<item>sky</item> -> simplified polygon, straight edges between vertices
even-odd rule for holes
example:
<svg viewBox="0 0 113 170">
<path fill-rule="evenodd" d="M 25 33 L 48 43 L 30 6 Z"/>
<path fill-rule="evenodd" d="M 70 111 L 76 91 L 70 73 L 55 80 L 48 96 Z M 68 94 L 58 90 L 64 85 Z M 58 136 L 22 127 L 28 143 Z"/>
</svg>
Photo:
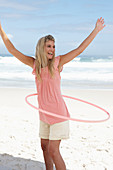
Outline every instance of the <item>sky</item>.
<svg viewBox="0 0 113 170">
<path fill-rule="evenodd" d="M 87 36 L 92 32 L 95 27 L 96 22 L 98 18 L 103 17 L 105 21 L 106 26 L 96 37 L 93 41 L 81 55 L 107 55 L 113 56 L 113 11 L 112 13 L 113 7 L 113 0 L 78 0 L 80 1 L 72 0 L 14 0 L 0 0 L 0 17 L 1 25 L 11 41 L 18 50 L 27 55 L 35 55 L 35 48 L 38 41 L 41 37 L 50 34 L 54 36 L 56 41 L 55 43 L 56 47 L 56 55 L 60 55 L 65 54 L 70 51 L 78 47 Z M 0 54 L 10 54 L 5 47 L 0 37 Z"/>
</svg>

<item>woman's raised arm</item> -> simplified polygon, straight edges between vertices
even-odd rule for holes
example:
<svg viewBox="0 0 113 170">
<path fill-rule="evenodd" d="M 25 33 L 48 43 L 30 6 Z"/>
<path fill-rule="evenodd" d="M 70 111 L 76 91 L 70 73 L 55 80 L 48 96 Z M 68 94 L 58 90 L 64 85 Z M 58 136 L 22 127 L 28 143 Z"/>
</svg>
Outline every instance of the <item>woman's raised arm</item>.
<svg viewBox="0 0 113 170">
<path fill-rule="evenodd" d="M 3 29 L 1 25 L 1 22 L 0 25 L 0 34 L 4 43 L 6 47 L 9 52 L 10 53 L 22 62 L 27 65 L 33 68 L 34 58 L 29 56 L 27 56 L 23 54 L 19 51 L 16 49 L 7 36 Z"/>
<path fill-rule="evenodd" d="M 73 50 L 66 54 L 61 56 L 60 59 L 59 66 L 62 66 L 72 60 L 83 52 L 93 40 L 100 31 L 105 27 L 104 23 L 104 19 L 102 19 L 102 16 L 101 18 L 97 20 L 96 25 L 94 29 L 88 37 L 81 43 L 79 47 Z"/>
</svg>

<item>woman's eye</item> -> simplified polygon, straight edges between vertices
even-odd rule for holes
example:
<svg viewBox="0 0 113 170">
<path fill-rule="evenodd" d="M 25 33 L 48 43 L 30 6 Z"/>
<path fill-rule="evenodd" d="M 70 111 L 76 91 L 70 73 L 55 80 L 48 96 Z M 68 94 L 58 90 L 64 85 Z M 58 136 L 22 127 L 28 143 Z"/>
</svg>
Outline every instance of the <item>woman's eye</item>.
<svg viewBox="0 0 113 170">
<path fill-rule="evenodd" d="M 46 46 L 49 48 L 51 48 L 51 45 Z M 52 47 L 55 48 L 55 46 Z"/>
</svg>

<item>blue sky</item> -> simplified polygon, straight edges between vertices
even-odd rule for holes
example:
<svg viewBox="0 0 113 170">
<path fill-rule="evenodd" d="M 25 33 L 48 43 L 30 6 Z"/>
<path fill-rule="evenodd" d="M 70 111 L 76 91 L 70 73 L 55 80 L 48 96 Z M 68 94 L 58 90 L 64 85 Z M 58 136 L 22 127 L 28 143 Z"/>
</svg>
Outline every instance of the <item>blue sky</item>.
<svg viewBox="0 0 113 170">
<path fill-rule="evenodd" d="M 56 40 L 56 55 L 64 54 L 75 48 L 77 48 L 84 39 L 88 36 L 95 26 L 96 20 L 102 16 L 105 20 L 106 27 L 99 33 L 95 39 L 90 45 L 83 53 L 83 55 L 113 55 L 113 11 L 112 13 L 113 7 L 113 1 L 111 0 L 103 1 L 105 0 L 78 0 L 80 1 L 72 0 L 31 0 L 33 1 L 27 0 L 0 0 L 0 18 L 2 26 L 4 30 L 8 35 L 10 39 L 18 50 L 22 52 L 27 55 L 34 55 L 35 51 L 35 47 L 39 38 L 48 34 L 52 34 Z M 0 53 L 5 54 L 9 54 L 5 47 L 1 39 L 0 40 Z"/>
</svg>

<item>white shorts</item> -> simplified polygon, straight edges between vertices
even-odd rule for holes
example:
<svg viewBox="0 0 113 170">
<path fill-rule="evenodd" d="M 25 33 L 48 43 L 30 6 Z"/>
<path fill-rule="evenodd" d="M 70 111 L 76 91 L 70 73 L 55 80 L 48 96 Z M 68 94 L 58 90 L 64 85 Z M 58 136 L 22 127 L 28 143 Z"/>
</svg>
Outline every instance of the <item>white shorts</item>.
<svg viewBox="0 0 113 170">
<path fill-rule="evenodd" d="M 42 121 L 40 121 L 39 136 L 39 137 L 43 139 L 56 140 L 68 139 L 69 137 L 69 121 L 66 121 L 54 124 L 51 125 L 46 123 Z"/>
</svg>

